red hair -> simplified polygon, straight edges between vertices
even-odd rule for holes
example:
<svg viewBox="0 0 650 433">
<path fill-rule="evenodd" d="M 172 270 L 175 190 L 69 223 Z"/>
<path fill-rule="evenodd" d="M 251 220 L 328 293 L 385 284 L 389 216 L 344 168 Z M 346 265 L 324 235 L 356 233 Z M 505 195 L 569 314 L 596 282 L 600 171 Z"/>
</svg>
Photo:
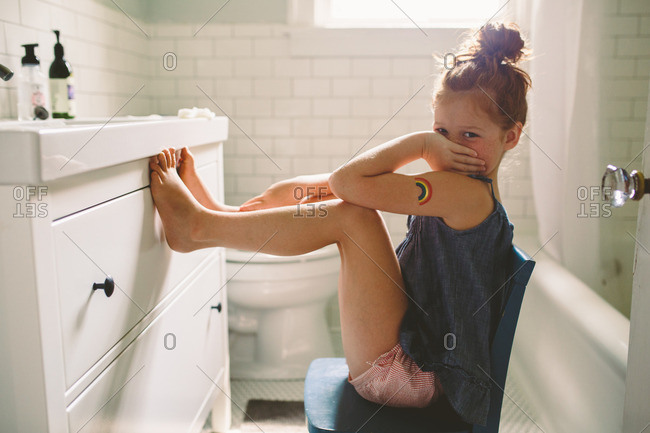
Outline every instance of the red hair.
<svg viewBox="0 0 650 433">
<path fill-rule="evenodd" d="M 480 29 L 459 54 L 455 55 L 455 64 L 444 72 L 439 88 L 434 97 L 433 104 L 434 109 L 441 102 L 450 97 L 456 92 L 466 92 L 475 95 L 474 99 L 478 104 L 504 131 L 514 127 L 516 122 L 520 122 L 522 126 L 525 124 L 527 112 L 526 94 L 531 85 L 530 76 L 516 65 L 525 56 L 524 41 L 517 26 L 513 24 L 488 23 Z"/>
</svg>

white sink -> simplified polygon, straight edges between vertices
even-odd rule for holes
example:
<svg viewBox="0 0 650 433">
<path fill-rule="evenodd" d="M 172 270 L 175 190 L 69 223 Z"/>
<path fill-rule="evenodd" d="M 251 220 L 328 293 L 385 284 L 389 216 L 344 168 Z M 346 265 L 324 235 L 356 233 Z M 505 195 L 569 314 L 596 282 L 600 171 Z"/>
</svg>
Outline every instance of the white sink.
<svg viewBox="0 0 650 433">
<path fill-rule="evenodd" d="M 4 120 L 0 120 L 0 131 L 5 130 L 34 130 L 60 128 L 66 128 L 78 126 L 101 126 L 110 123 L 111 125 L 124 123 L 147 122 L 174 119 L 174 115 L 165 117 L 158 115 L 152 115 L 150 116 L 132 116 L 108 118 L 96 117 L 92 117 L 77 119 L 49 119 L 44 121 L 40 120 L 28 121 Z"/>
<path fill-rule="evenodd" d="M 74 119 L 68 120 L 57 119 L 49 121 L 0 121 L 0 184 L 38 184 L 84 172 L 127 162 L 151 156 L 168 147 L 196 146 L 225 140 L 228 132 L 228 122 L 226 117 L 218 117 L 211 119 L 180 119 L 175 116 L 163 117 L 159 116 L 137 117 L 127 117 Z"/>
</svg>

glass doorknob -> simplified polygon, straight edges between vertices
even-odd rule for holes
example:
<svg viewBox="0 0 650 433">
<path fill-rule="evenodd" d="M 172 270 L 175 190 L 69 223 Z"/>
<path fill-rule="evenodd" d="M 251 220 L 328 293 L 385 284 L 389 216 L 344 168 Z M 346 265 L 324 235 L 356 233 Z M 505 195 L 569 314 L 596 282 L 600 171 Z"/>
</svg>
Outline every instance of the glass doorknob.
<svg viewBox="0 0 650 433">
<path fill-rule="evenodd" d="M 602 191 L 603 199 L 610 202 L 613 207 L 622 207 L 628 199 L 636 200 L 640 200 L 644 194 L 650 192 L 650 180 L 645 179 L 642 172 L 635 170 L 628 174 L 626 170 L 609 164 L 602 178 Z"/>
</svg>

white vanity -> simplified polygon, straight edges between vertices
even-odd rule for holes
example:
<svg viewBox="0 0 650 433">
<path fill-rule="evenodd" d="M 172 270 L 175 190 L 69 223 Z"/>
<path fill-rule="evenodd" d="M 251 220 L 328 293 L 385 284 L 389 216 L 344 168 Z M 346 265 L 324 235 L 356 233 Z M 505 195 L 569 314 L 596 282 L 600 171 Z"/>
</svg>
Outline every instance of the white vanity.
<svg viewBox="0 0 650 433">
<path fill-rule="evenodd" d="M 226 431 L 230 425 L 230 389 L 224 252 L 220 247 L 183 254 L 170 251 L 150 194 L 148 158 L 166 147 L 190 147 L 197 162 L 198 171 L 214 194 L 223 201 L 222 144 L 227 136 L 227 119 L 150 119 L 115 118 L 108 123 L 89 121 L 0 125 L 0 430 L 15 433 L 111 432 L 128 433 L 200 432 L 211 410 L 214 431 Z"/>
</svg>

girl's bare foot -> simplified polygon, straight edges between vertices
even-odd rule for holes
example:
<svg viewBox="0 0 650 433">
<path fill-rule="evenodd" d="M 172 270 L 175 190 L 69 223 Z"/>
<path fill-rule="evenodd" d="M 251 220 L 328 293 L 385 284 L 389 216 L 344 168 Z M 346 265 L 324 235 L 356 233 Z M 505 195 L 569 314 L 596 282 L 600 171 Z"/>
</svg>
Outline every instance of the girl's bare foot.
<svg viewBox="0 0 650 433">
<path fill-rule="evenodd" d="M 174 149 L 166 149 L 150 160 L 151 191 L 155 203 L 162 220 L 168 244 L 174 251 L 187 252 L 200 248 L 200 243 L 193 240 L 192 235 L 192 230 L 202 212 L 208 212 L 193 196 L 180 178 L 176 170 L 176 161 Z"/>
<path fill-rule="evenodd" d="M 200 204 L 209 209 L 219 211 L 235 211 L 239 209 L 224 205 L 217 202 L 202 181 L 196 172 L 194 158 L 188 148 L 182 148 L 178 162 L 177 170 L 180 177 L 183 182 L 192 194 Z"/>
</svg>

